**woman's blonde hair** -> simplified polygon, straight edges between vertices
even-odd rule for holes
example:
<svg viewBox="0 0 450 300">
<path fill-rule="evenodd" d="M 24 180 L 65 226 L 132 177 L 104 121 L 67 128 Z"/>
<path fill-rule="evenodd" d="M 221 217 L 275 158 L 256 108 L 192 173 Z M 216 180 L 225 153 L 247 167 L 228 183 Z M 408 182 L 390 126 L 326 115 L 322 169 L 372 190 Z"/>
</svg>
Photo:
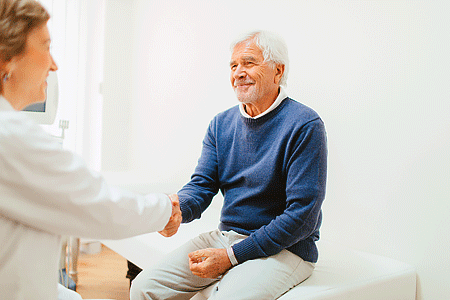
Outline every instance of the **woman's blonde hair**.
<svg viewBox="0 0 450 300">
<path fill-rule="evenodd" d="M 35 28 L 40 26 L 48 21 L 50 16 L 46 9 L 37 1 L 33 0 L 1 0 L 0 3 L 0 82 L 0 93 L 2 90 L 3 78 L 7 75 L 3 65 L 8 62 L 14 57 L 21 54 L 25 51 L 26 42 L 29 32 Z"/>
</svg>

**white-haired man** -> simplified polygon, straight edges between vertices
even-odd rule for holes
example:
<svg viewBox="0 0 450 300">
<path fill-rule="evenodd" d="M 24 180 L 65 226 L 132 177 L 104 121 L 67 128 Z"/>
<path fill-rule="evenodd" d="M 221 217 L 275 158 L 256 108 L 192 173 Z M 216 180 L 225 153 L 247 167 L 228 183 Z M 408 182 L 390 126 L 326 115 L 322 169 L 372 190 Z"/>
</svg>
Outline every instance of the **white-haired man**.
<svg viewBox="0 0 450 300">
<path fill-rule="evenodd" d="M 315 243 L 318 239 L 321 220 L 321 207 L 325 194 L 327 149 L 325 129 L 322 120 L 313 110 L 289 98 L 281 86 L 286 84 L 288 64 L 287 48 L 281 37 L 269 32 L 259 31 L 250 33 L 231 45 L 232 54 L 230 64 L 232 85 L 240 104 L 219 114 L 211 121 L 205 137 L 201 156 L 190 182 L 178 192 L 184 223 L 200 218 L 201 214 L 209 205 L 214 195 L 220 190 L 224 197 L 219 229 L 202 234 L 170 254 L 154 268 L 142 271 L 133 282 L 130 299 L 189 299 L 199 291 L 220 280 L 210 299 L 275 299 L 310 276 L 319 257 Z"/>
</svg>

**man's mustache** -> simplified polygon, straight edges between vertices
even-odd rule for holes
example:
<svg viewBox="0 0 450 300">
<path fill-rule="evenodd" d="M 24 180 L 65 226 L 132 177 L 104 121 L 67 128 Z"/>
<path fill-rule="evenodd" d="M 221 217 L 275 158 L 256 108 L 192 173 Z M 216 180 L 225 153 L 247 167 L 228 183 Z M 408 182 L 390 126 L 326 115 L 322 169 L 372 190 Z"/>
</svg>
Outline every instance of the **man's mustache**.
<svg viewBox="0 0 450 300">
<path fill-rule="evenodd" d="M 248 81 L 249 80 L 245 81 L 235 81 L 234 83 L 234 87 L 240 86 L 244 85 L 253 84 L 255 83 L 252 81 Z"/>
</svg>

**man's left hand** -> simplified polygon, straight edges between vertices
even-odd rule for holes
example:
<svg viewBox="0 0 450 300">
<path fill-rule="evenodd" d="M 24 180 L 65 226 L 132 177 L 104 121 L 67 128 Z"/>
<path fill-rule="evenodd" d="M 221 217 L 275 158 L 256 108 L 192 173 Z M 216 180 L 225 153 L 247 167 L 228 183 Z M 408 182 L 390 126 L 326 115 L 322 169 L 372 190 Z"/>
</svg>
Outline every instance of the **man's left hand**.
<svg viewBox="0 0 450 300">
<path fill-rule="evenodd" d="M 223 274 L 232 267 L 232 265 L 228 257 L 226 249 L 218 249 L 209 248 L 205 249 L 198 250 L 189 254 L 189 261 L 190 269 L 194 275 L 204 278 L 216 278 Z"/>
</svg>

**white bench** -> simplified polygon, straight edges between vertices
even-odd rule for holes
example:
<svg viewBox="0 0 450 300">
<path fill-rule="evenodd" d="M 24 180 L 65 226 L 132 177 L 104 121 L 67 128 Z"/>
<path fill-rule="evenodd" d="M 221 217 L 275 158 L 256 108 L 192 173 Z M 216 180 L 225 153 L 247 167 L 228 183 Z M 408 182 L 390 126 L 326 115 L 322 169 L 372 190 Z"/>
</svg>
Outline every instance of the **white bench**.
<svg viewBox="0 0 450 300">
<path fill-rule="evenodd" d="M 319 258 L 312 276 L 280 297 L 279 300 L 291 300 L 296 299 L 311 300 L 416 300 L 416 273 L 413 267 L 407 264 L 388 258 L 350 249 L 333 242 L 320 240 L 317 245 L 319 249 Z M 205 212 L 200 220 L 196 220 L 188 224 L 182 224 L 177 234 L 170 238 L 164 238 L 156 232 L 118 241 L 101 241 L 105 245 L 143 269 L 150 267 L 165 256 L 169 252 L 196 236 L 200 233 L 216 229 L 219 222 L 221 200 L 219 196 Z M 119 186 L 138 192 L 156 191 L 155 187 L 148 187 L 144 184 L 138 184 L 127 176 L 128 182 L 122 181 L 123 176 L 108 177 L 109 180 Z M 207 298 L 213 287 L 211 287 L 193 296 L 193 300 L 202 300 Z"/>
<path fill-rule="evenodd" d="M 281 296 L 278 300 L 292 300 L 296 299 L 307 300 L 405 300 L 416 300 L 416 274 L 414 269 L 409 265 L 388 258 L 353 250 L 325 241 L 321 241 L 317 243 L 320 251 L 320 257 L 312 276 L 305 281 Z M 212 291 L 213 286 L 196 295 L 192 300 L 206 300 Z"/>
<path fill-rule="evenodd" d="M 414 300 L 416 293 L 416 272 L 412 267 L 404 263 L 388 258 L 350 249 L 328 241 L 318 241 L 319 260 L 311 277 L 279 298 L 279 300 L 289 300 L 293 299 L 312 300 L 320 299 L 335 300 Z M 177 234 L 170 238 L 165 238 L 156 233 L 143 235 L 118 241 L 102 241 L 105 245 L 143 269 L 150 267 L 157 261 L 163 258 L 165 254 L 202 232 L 215 229 L 218 223 L 218 210 L 210 207 L 204 214 L 202 218 L 189 224 L 182 224 Z M 194 296 L 193 300 L 207 299 L 212 287 Z"/>
</svg>

